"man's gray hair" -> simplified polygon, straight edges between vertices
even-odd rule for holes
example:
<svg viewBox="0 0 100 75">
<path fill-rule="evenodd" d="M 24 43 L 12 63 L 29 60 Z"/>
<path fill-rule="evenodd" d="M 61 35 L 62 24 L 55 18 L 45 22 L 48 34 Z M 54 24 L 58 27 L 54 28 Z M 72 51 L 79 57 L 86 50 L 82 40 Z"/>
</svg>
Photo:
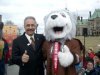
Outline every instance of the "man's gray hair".
<svg viewBox="0 0 100 75">
<path fill-rule="evenodd" d="M 27 19 L 33 19 L 36 23 L 36 21 L 35 17 L 31 16 L 27 16 L 24 20 L 24 26 Z"/>
</svg>

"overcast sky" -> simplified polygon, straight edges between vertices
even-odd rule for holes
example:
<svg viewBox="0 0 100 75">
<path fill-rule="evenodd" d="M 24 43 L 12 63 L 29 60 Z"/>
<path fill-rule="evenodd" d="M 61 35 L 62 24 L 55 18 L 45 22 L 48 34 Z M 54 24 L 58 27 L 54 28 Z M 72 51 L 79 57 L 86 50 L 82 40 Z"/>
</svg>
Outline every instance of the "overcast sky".
<svg viewBox="0 0 100 75">
<path fill-rule="evenodd" d="M 34 16 L 36 19 L 39 25 L 38 29 L 39 28 L 40 31 L 42 29 L 44 24 L 43 21 L 44 16 L 51 12 L 53 10 L 62 9 L 66 8 L 72 12 L 74 12 L 78 14 L 79 16 L 83 16 L 83 18 L 88 18 L 89 12 L 89 11 L 93 11 L 92 12 L 96 9 L 100 8 L 100 0 L 0 0 L 0 13 L 2 16 L 2 21 L 5 22 L 8 20 L 11 20 L 15 24 L 22 27 L 23 25 L 23 21 L 26 16 Z"/>
</svg>

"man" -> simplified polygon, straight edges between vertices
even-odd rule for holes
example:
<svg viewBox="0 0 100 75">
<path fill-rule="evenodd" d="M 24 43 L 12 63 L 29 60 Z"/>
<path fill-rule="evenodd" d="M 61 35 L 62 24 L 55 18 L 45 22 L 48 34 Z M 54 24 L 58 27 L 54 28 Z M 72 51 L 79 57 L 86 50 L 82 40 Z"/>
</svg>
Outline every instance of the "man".
<svg viewBox="0 0 100 75">
<path fill-rule="evenodd" d="M 25 33 L 21 36 L 17 38 L 13 41 L 12 52 L 12 62 L 15 64 L 19 65 L 20 69 L 19 71 L 19 75 L 44 75 L 44 69 L 43 62 L 42 47 L 43 41 L 45 40 L 43 35 L 41 34 L 35 34 L 35 29 L 37 28 L 37 24 L 35 18 L 31 16 L 29 16 L 25 18 L 24 23 Z M 34 40 L 36 41 L 33 41 Z"/>
<path fill-rule="evenodd" d="M 4 75 L 5 73 L 5 60 L 6 56 L 5 56 L 8 50 L 8 44 L 4 38 L 3 38 L 2 34 L 3 34 L 2 30 L 4 25 L 3 22 L 0 22 L 0 75 Z"/>
</svg>

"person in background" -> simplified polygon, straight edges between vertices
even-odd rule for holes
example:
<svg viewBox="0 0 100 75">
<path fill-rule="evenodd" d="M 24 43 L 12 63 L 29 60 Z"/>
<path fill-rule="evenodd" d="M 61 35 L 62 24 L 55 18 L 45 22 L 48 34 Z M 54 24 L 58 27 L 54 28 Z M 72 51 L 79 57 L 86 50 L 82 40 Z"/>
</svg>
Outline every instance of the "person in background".
<svg viewBox="0 0 100 75">
<path fill-rule="evenodd" d="M 84 75 L 85 70 L 86 69 L 82 68 L 78 71 L 78 75 Z"/>
<path fill-rule="evenodd" d="M 84 73 L 84 75 L 99 75 L 94 67 L 94 62 L 91 58 L 91 60 L 87 61 L 87 67 Z"/>
<path fill-rule="evenodd" d="M 98 75 L 100 75 L 100 52 L 99 50 L 96 54 L 95 52 L 94 63 L 95 69 L 98 73 Z"/>
<path fill-rule="evenodd" d="M 8 44 L 4 38 L 3 37 L 3 30 L 2 30 L 4 25 L 3 22 L 0 22 L 0 75 L 5 75 L 5 57 L 7 56 L 5 56 L 8 50 L 9 50 L 8 45 Z"/>
<path fill-rule="evenodd" d="M 29 16 L 25 18 L 24 21 L 24 25 L 25 33 L 17 38 L 13 40 L 12 51 L 12 61 L 13 63 L 18 65 L 20 67 L 19 71 L 19 75 L 44 75 L 44 71 L 43 58 L 42 49 L 42 45 L 45 39 L 43 35 L 41 34 L 37 34 L 36 35 L 35 30 L 37 27 L 37 23 L 34 17 L 30 16 Z"/>
<path fill-rule="evenodd" d="M 92 59 L 94 58 L 95 54 L 93 51 L 93 48 L 89 48 L 88 52 L 88 56 Z"/>
</svg>

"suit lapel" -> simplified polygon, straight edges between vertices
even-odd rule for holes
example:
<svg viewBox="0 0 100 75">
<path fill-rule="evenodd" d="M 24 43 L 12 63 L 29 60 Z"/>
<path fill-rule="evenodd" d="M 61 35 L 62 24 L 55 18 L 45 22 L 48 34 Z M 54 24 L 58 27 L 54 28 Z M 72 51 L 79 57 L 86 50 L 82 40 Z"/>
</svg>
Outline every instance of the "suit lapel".
<svg viewBox="0 0 100 75">
<path fill-rule="evenodd" d="M 38 38 L 37 34 L 34 34 L 35 42 L 35 49 L 37 50 L 39 46 L 38 44 L 39 40 L 39 36 Z"/>
<path fill-rule="evenodd" d="M 29 43 L 29 42 L 26 36 L 25 37 L 25 32 L 23 35 L 23 41 L 26 42 L 24 43 L 28 45 Z"/>
<path fill-rule="evenodd" d="M 25 32 L 23 35 L 23 40 L 25 43 L 24 44 L 28 45 L 25 47 L 29 50 L 35 51 L 39 48 L 38 47 L 39 38 L 36 33 L 35 35 L 34 33 L 35 45 L 33 48 L 32 46 L 29 42 L 26 36 L 25 37 Z"/>
<path fill-rule="evenodd" d="M 26 50 L 30 50 L 33 51 L 33 48 L 29 42 L 26 36 L 25 37 L 25 32 L 23 35 L 23 42 L 25 43 L 23 43 L 25 46 Z"/>
</svg>

